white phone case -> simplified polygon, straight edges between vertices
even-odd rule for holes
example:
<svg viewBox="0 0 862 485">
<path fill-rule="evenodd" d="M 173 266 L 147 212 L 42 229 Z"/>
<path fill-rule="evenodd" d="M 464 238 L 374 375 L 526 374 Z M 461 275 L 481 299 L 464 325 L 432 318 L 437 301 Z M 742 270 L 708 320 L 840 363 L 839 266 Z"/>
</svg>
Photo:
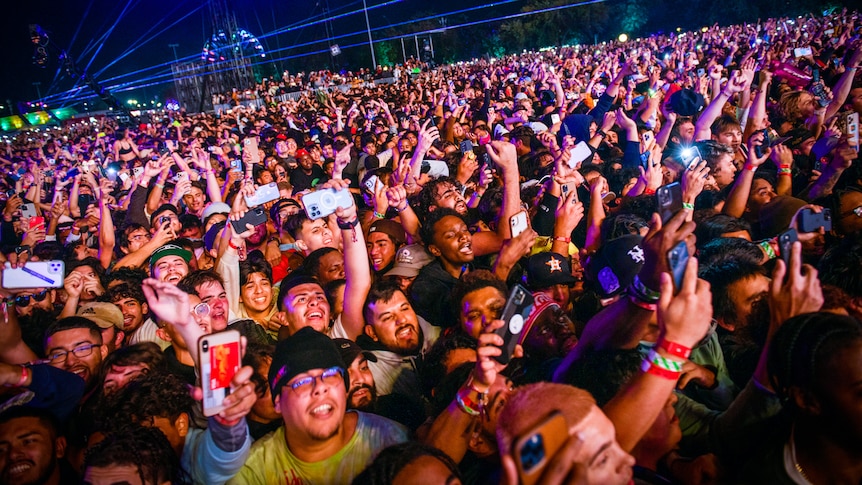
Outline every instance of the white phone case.
<svg viewBox="0 0 862 485">
<path fill-rule="evenodd" d="M 49 261 L 28 262 L 22 267 L 15 269 L 11 269 L 11 267 L 4 267 L 2 274 L 2 287 L 8 289 L 43 288 L 62 288 L 64 283 L 65 271 L 65 265 L 62 260 Z"/>
<path fill-rule="evenodd" d="M 224 408 L 223 400 L 232 392 L 230 383 L 234 376 L 241 366 L 241 354 L 240 333 L 235 330 L 228 330 L 212 334 L 201 337 L 198 343 L 201 383 L 203 391 L 203 414 L 208 417 L 220 413 Z"/>
</svg>

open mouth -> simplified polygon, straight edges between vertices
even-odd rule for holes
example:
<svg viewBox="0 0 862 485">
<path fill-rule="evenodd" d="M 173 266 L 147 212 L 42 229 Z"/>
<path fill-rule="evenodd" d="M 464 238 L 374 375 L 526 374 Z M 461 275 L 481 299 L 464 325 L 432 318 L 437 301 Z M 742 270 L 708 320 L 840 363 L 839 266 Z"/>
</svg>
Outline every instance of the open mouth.
<svg viewBox="0 0 862 485">
<path fill-rule="evenodd" d="M 472 245 L 472 243 L 466 243 L 460 247 L 459 250 L 462 254 L 466 254 L 471 255 L 473 254 Z"/>
<path fill-rule="evenodd" d="M 315 407 L 310 410 L 310 414 L 315 417 L 320 418 L 326 418 L 332 415 L 334 408 L 331 404 L 322 404 Z"/>
<path fill-rule="evenodd" d="M 415 335 L 415 333 L 412 327 L 408 325 L 399 329 L 396 333 L 396 338 L 403 340 L 409 339 Z"/>
<path fill-rule="evenodd" d="M 30 462 L 20 462 L 8 468 L 8 475 L 14 476 L 22 474 L 28 471 L 33 468 L 34 464 Z"/>
</svg>

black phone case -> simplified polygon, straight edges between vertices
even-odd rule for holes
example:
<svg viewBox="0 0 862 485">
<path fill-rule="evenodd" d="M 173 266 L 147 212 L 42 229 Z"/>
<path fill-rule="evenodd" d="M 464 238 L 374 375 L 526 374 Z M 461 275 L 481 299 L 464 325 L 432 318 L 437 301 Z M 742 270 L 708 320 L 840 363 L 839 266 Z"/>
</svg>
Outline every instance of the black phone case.
<svg viewBox="0 0 862 485">
<path fill-rule="evenodd" d="M 657 201 L 660 215 L 663 223 L 667 223 L 673 216 L 683 208 L 682 203 L 682 194 L 681 185 L 677 182 L 659 187 L 656 192 Z"/>
<path fill-rule="evenodd" d="M 787 268 L 789 268 L 792 244 L 798 240 L 798 235 L 796 230 L 791 228 L 778 235 L 778 240 L 780 255 Z"/>
<path fill-rule="evenodd" d="M 253 226 L 257 226 L 266 223 L 267 219 L 266 213 L 262 207 L 255 207 L 247 212 L 240 220 L 230 222 L 234 230 L 237 234 L 247 231 L 246 224 L 252 224 Z"/>
<path fill-rule="evenodd" d="M 689 258 L 689 253 L 687 245 L 685 241 L 681 241 L 668 252 L 668 260 L 669 266 L 673 279 L 676 291 L 678 292 L 681 288 Z"/>
<path fill-rule="evenodd" d="M 517 284 L 512 289 L 502 313 L 501 318 L 505 324 L 495 332 L 503 338 L 502 352 L 500 356 L 494 357 L 498 362 L 505 365 L 510 361 L 521 334 L 524 330 L 524 325 L 533 307 L 534 299 L 531 293 L 521 285 Z"/>
<path fill-rule="evenodd" d="M 821 213 L 816 213 L 810 209 L 806 209 L 801 212 L 799 218 L 799 227 L 801 232 L 806 233 L 817 232 L 822 226 L 826 232 L 832 231 L 832 226 L 831 213 L 830 209 L 824 208 Z"/>
</svg>

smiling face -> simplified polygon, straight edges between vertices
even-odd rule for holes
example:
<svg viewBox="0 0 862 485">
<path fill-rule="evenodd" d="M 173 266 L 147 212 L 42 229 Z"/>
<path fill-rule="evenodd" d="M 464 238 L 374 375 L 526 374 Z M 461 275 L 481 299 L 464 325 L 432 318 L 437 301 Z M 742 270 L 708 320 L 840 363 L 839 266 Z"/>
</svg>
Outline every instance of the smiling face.
<svg viewBox="0 0 862 485">
<path fill-rule="evenodd" d="M 197 286 L 195 290 L 202 302 L 207 303 L 210 307 L 210 319 L 213 331 L 220 331 L 226 328 L 229 315 L 229 304 L 224 287 L 216 281 L 207 281 Z"/>
<path fill-rule="evenodd" d="M 202 211 L 205 201 L 205 196 L 199 187 L 192 186 L 188 193 L 182 198 L 186 204 L 191 212 L 195 213 L 199 213 Z"/>
<path fill-rule="evenodd" d="M 325 369 L 314 369 L 304 373 L 297 375 L 282 387 L 280 395 L 275 400 L 275 410 L 281 413 L 285 426 L 285 435 L 288 439 L 289 447 L 292 438 L 296 438 L 299 443 L 314 443 L 324 442 L 336 436 L 341 429 L 346 409 L 346 390 L 343 379 L 331 383 L 319 378 L 323 373 Z M 290 385 L 305 377 L 318 377 L 308 390 L 294 390 Z"/>
<path fill-rule="evenodd" d="M 388 266 L 394 260 L 397 249 L 395 244 L 389 236 L 382 232 L 370 232 L 366 245 L 374 271 L 380 271 Z"/>
<path fill-rule="evenodd" d="M 188 264 L 182 257 L 173 255 L 167 255 L 157 260 L 152 270 L 154 278 L 162 282 L 166 282 L 175 285 L 184 277 L 189 273 L 189 268 Z"/>
<path fill-rule="evenodd" d="M 148 306 L 145 302 L 143 304 L 132 298 L 121 298 L 113 302 L 121 311 L 124 317 L 123 326 L 123 331 L 128 334 L 137 330 L 144 321 L 144 317 L 148 312 Z"/>
<path fill-rule="evenodd" d="M 286 294 L 282 296 L 283 306 L 285 310 L 288 323 L 292 333 L 309 326 L 319 332 L 325 332 L 329 326 L 330 308 L 324 292 L 321 286 L 315 283 L 304 283 L 291 288 Z"/>
<path fill-rule="evenodd" d="M 64 455 L 65 447 L 65 438 L 54 438 L 53 433 L 36 417 L 18 417 L 0 425 L 0 483 L 12 485 L 20 485 L 48 483 L 56 479 L 59 483 L 59 470 L 57 460 Z"/>
<path fill-rule="evenodd" d="M 240 299 L 246 308 L 256 312 L 264 312 L 270 309 L 273 303 L 272 294 L 272 284 L 263 273 L 251 273 L 248 277 L 246 284 L 240 288 Z"/>
<path fill-rule="evenodd" d="M 332 233 L 327 224 L 325 219 L 318 219 L 304 222 L 297 238 L 297 246 L 301 248 L 306 256 L 315 250 L 324 247 L 337 247 Z"/>
<path fill-rule="evenodd" d="M 486 325 L 499 317 L 506 302 L 506 296 L 498 289 L 492 286 L 477 289 L 464 295 L 461 302 L 460 321 L 462 330 L 477 339 Z"/>
<path fill-rule="evenodd" d="M 108 350 L 107 346 L 102 345 L 101 336 L 92 334 L 88 328 L 74 328 L 56 332 L 47 338 L 45 347 L 46 355 L 51 356 L 61 352 L 68 352 L 62 362 L 53 359 L 50 364 L 55 367 L 71 372 L 81 377 L 89 386 L 102 360 L 107 354 Z M 72 351 L 77 348 L 89 345 L 100 345 L 91 349 L 91 354 L 79 358 Z"/>
<path fill-rule="evenodd" d="M 395 291 L 389 301 L 379 300 L 368 305 L 370 317 L 365 328 L 367 335 L 384 346 L 388 350 L 403 355 L 414 355 L 419 352 L 424 338 L 415 312 L 404 294 L 400 291 Z"/>
</svg>

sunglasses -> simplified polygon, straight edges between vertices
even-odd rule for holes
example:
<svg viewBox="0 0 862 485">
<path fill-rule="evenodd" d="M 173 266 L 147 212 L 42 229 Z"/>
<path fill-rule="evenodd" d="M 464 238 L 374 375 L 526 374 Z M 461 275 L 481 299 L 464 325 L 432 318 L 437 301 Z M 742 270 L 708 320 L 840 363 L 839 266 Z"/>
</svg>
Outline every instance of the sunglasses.
<svg viewBox="0 0 862 485">
<path fill-rule="evenodd" d="M 44 301 L 47 296 L 48 289 L 31 295 L 17 296 L 14 299 L 14 303 L 16 306 L 25 307 L 29 306 L 31 298 L 37 302 Z"/>
</svg>

